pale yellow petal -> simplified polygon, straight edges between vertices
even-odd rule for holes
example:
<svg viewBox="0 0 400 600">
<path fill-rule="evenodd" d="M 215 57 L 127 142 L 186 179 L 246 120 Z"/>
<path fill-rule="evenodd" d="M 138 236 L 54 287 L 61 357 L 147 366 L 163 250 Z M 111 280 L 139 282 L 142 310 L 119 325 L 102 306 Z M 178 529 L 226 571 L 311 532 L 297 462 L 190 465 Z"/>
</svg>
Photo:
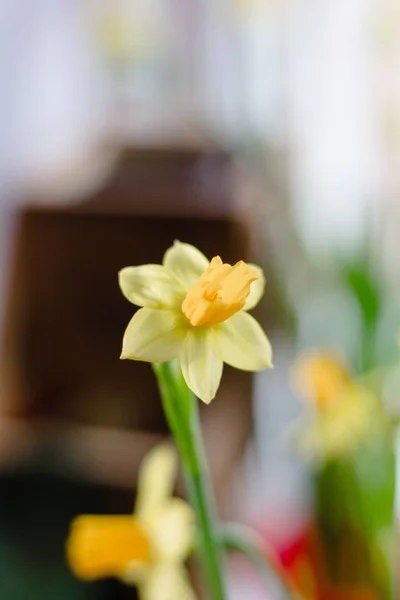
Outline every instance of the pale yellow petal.
<svg viewBox="0 0 400 600">
<path fill-rule="evenodd" d="M 316 460 L 325 459 L 329 457 L 340 456 L 351 453 L 359 447 L 365 439 L 370 439 L 380 418 L 375 409 L 378 403 L 375 397 L 369 390 L 349 385 L 338 402 L 329 406 L 322 412 L 316 412 L 314 417 L 295 424 L 291 431 L 291 440 L 299 453 Z"/>
<path fill-rule="evenodd" d="M 163 258 L 163 266 L 184 285 L 188 290 L 209 266 L 209 260 L 196 248 L 189 244 L 175 241 L 173 246 L 167 250 Z"/>
<path fill-rule="evenodd" d="M 245 312 L 240 312 L 230 318 L 219 326 L 218 331 L 218 341 L 224 362 L 238 369 L 250 371 L 258 371 L 272 366 L 272 351 L 270 343 L 266 335 L 260 325 L 252 316 Z"/>
<path fill-rule="evenodd" d="M 160 510 L 154 511 L 147 524 L 149 537 L 152 541 L 153 550 L 156 561 L 185 561 L 193 544 L 195 533 L 195 516 L 193 510 L 188 503 L 178 498 L 172 498 L 162 506 Z"/>
<path fill-rule="evenodd" d="M 335 420 L 331 422 L 325 421 L 313 420 L 301 429 L 293 432 L 298 435 L 292 438 L 296 445 L 295 448 L 300 455 L 313 460 L 325 460 L 330 457 L 341 456 L 351 453 L 359 446 L 362 440 L 360 436 L 361 430 L 353 430 L 349 428 L 348 424 Z"/>
<path fill-rule="evenodd" d="M 150 264 L 134 267 L 126 267 L 119 272 L 119 282 L 120 288 L 123 294 L 129 301 L 138 306 L 159 309 L 178 308 L 182 302 L 185 292 L 181 284 L 161 265 Z"/>
<path fill-rule="evenodd" d="M 175 450 L 171 444 L 165 443 L 155 447 L 147 454 L 142 463 L 139 474 L 138 481 L 138 487 L 135 514 L 139 517 L 151 515 L 161 507 L 172 495 L 175 480 L 177 472 L 177 455 Z"/>
<path fill-rule="evenodd" d="M 189 331 L 182 348 L 181 359 L 181 365 L 182 373 L 189 388 L 202 400 L 208 404 L 215 396 L 219 386 L 222 374 L 223 364 L 216 333 L 213 328 L 208 329 L 194 328 Z"/>
<path fill-rule="evenodd" d="M 247 311 L 252 309 L 256 306 L 263 295 L 265 287 L 265 277 L 262 269 L 256 265 L 249 263 L 248 266 L 253 268 L 257 271 L 259 276 L 257 280 L 253 281 L 250 286 L 250 293 L 246 300 L 243 310 Z"/>
<path fill-rule="evenodd" d="M 186 333 L 183 318 L 176 311 L 156 310 L 148 308 L 141 308 L 135 314 L 129 323 L 125 332 L 123 340 L 123 346 L 121 358 L 126 359 L 132 359 L 153 362 L 162 362 L 171 360 L 179 355 Z"/>
<path fill-rule="evenodd" d="M 140 596 L 141 600 L 197 600 L 190 583 L 188 575 L 184 567 L 179 564 L 171 563 L 162 563 L 154 567 L 149 574 L 145 581 L 140 587 Z"/>
<path fill-rule="evenodd" d="M 151 562 L 146 563 L 142 563 L 135 561 L 129 561 L 125 567 L 124 571 L 119 577 L 119 579 L 128 585 L 137 586 L 141 584 L 146 578 L 151 568 Z"/>
</svg>

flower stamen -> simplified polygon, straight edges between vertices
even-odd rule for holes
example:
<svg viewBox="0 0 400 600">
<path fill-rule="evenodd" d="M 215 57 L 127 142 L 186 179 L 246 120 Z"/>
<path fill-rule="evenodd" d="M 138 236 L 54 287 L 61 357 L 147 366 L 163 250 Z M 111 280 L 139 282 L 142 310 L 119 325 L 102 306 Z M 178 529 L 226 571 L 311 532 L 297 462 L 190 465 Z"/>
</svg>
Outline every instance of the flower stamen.
<svg viewBox="0 0 400 600">
<path fill-rule="evenodd" d="M 234 265 L 224 264 L 220 257 L 216 256 L 211 261 L 209 266 L 189 290 L 182 304 L 182 311 L 192 326 L 211 326 L 223 322 L 242 309 L 249 294 L 251 283 L 259 278 L 258 271 L 241 260 Z"/>
</svg>

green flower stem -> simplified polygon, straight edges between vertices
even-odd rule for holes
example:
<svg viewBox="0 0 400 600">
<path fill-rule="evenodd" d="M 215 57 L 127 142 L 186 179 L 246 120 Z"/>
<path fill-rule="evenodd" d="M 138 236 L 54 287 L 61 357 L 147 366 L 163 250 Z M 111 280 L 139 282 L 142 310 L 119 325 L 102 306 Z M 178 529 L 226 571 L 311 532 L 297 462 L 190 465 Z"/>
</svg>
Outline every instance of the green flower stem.
<svg viewBox="0 0 400 600">
<path fill-rule="evenodd" d="M 220 540 L 222 545 L 226 550 L 237 551 L 247 556 L 262 577 L 266 588 L 271 590 L 271 586 L 276 585 L 279 600 L 301 600 L 301 597 L 287 579 L 281 568 L 271 555 L 267 551 L 262 541 L 256 533 L 241 525 L 232 524 L 221 526 L 220 533 Z"/>
<path fill-rule="evenodd" d="M 188 491 L 193 506 L 196 512 L 199 531 L 199 545 L 204 573 L 212 600 L 225 600 L 225 595 L 222 568 L 222 552 L 216 524 L 215 505 L 209 481 L 209 477 L 202 439 L 197 400 L 187 386 L 181 374 L 179 366 L 174 363 L 153 363 L 153 368 L 156 375 L 166 417 L 170 428 L 181 454 Z"/>
</svg>

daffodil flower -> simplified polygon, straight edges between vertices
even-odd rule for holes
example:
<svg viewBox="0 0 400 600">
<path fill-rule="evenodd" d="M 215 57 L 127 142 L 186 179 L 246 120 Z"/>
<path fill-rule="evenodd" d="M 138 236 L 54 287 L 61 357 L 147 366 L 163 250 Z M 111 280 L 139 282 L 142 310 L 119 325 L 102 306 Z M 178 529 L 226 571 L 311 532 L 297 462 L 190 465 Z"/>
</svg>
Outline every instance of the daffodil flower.
<svg viewBox="0 0 400 600">
<path fill-rule="evenodd" d="M 171 495 L 177 468 L 177 458 L 171 446 L 161 445 L 152 450 L 144 460 L 139 476 L 137 501 L 134 515 L 83 515 L 76 518 L 72 523 L 70 535 L 67 542 L 67 556 L 71 569 L 76 576 L 87 581 L 111 577 L 116 577 L 130 584 L 138 586 L 141 600 L 195 600 L 184 565 L 194 539 L 194 514 L 190 506 L 182 500 Z"/>
<path fill-rule="evenodd" d="M 209 403 L 215 396 L 221 379 L 224 363 L 243 370 L 258 371 L 271 366 L 272 353 L 270 343 L 258 322 L 246 312 L 257 304 L 264 291 L 264 277 L 260 268 L 240 261 L 232 266 L 223 262 L 218 255 L 210 261 L 191 244 L 177 242 L 165 252 L 162 265 L 150 264 L 122 269 L 119 274 L 119 281 L 122 292 L 129 301 L 141 307 L 132 318 L 125 332 L 121 358 L 155 362 L 165 362 L 179 357 L 183 375 L 189 388 L 204 402 Z"/>
<path fill-rule="evenodd" d="M 373 429 L 375 420 L 377 416 L 377 400 L 374 395 L 367 387 L 352 379 L 350 374 L 345 365 L 329 353 L 315 352 L 306 355 L 300 358 L 294 368 L 294 386 L 300 394 L 308 403 L 312 411 L 305 423 L 297 424 L 292 433 L 295 438 L 297 447 L 302 453 L 315 458 L 326 458 L 354 452 Z"/>
</svg>

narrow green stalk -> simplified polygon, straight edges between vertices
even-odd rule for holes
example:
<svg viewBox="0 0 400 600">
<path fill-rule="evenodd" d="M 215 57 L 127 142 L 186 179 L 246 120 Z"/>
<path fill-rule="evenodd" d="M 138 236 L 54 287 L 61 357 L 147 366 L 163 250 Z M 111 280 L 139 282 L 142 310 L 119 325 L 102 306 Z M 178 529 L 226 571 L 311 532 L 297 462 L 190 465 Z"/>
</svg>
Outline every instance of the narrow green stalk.
<svg viewBox="0 0 400 600">
<path fill-rule="evenodd" d="M 289 582 L 278 564 L 271 555 L 268 554 L 262 542 L 256 533 L 243 526 L 235 524 L 229 524 L 220 528 L 220 537 L 221 543 L 226 550 L 230 550 L 237 551 L 247 556 L 259 573 L 262 578 L 266 588 L 269 590 L 275 585 L 277 589 L 277 598 L 280 600 L 300 600 L 300 596 Z"/>
<path fill-rule="evenodd" d="M 170 428 L 181 454 L 188 491 L 193 506 L 196 512 L 200 539 L 200 548 L 202 563 L 212 600 L 225 600 L 225 595 L 222 568 L 222 553 L 216 525 L 215 505 L 209 481 L 209 477 L 202 439 L 197 401 L 183 379 L 179 369 L 173 362 L 152 364 L 156 375 L 166 417 Z"/>
</svg>

